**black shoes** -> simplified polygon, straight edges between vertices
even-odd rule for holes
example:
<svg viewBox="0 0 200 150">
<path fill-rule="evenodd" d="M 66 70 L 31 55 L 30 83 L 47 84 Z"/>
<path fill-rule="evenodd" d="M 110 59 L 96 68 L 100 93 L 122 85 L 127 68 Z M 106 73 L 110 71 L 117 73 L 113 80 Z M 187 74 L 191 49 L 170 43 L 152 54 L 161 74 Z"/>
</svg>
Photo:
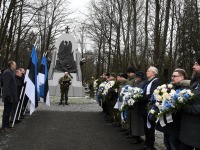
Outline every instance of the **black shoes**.
<svg viewBox="0 0 200 150">
<path fill-rule="evenodd" d="M 6 133 L 12 132 L 11 128 L 1 128 L 0 131 L 3 132 L 8 132 Z"/>
<path fill-rule="evenodd" d="M 137 149 L 140 150 L 155 150 L 157 149 L 153 147 L 149 147 L 145 146 L 144 147 Z"/>
<path fill-rule="evenodd" d="M 59 105 L 65 105 L 63 104 L 68 105 L 69 105 L 68 102 L 63 103 L 61 102 L 60 101 Z"/>
<path fill-rule="evenodd" d="M 21 122 L 21 120 L 15 120 L 16 125 L 17 124 Z M 10 123 L 13 123 L 13 120 L 11 120 Z"/>
<path fill-rule="evenodd" d="M 17 124 L 21 122 L 21 120 L 15 120 L 16 125 Z"/>
<path fill-rule="evenodd" d="M 142 142 L 142 140 L 140 139 L 133 139 L 135 140 L 131 140 L 130 143 L 133 144 L 141 144 Z"/>
<path fill-rule="evenodd" d="M 126 136 L 126 139 L 133 139 L 134 137 L 130 135 Z"/>
<path fill-rule="evenodd" d="M 127 132 L 127 129 L 122 128 L 118 131 L 121 132 Z"/>
<path fill-rule="evenodd" d="M 130 135 L 128 131 L 126 129 L 126 131 L 123 135 L 129 136 Z"/>
<path fill-rule="evenodd" d="M 118 127 L 121 127 L 121 125 L 117 123 L 112 124 L 112 126 L 116 128 Z"/>
</svg>

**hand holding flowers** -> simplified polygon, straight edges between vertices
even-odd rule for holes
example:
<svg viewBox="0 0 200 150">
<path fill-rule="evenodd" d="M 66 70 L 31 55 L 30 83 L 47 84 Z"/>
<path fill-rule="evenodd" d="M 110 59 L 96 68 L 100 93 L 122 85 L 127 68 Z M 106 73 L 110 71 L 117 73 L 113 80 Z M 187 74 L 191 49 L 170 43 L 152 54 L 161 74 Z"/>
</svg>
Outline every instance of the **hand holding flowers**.
<svg viewBox="0 0 200 150">
<path fill-rule="evenodd" d="M 120 101 L 122 101 L 122 104 L 120 110 L 123 110 L 130 106 L 133 106 L 134 103 L 140 100 L 141 97 L 143 97 L 143 91 L 142 89 L 137 87 L 133 87 L 129 85 L 127 85 L 123 87 L 120 93 L 119 100 Z"/>
<path fill-rule="evenodd" d="M 172 84 L 167 84 L 169 85 L 164 84 L 164 85 L 157 87 L 152 96 L 152 100 L 154 103 L 153 107 L 151 109 L 149 112 L 159 119 L 162 116 L 170 114 L 175 113 L 188 103 L 188 102 L 192 100 L 194 95 L 189 89 L 185 89 L 179 90 L 181 89 L 174 90 Z"/>
</svg>

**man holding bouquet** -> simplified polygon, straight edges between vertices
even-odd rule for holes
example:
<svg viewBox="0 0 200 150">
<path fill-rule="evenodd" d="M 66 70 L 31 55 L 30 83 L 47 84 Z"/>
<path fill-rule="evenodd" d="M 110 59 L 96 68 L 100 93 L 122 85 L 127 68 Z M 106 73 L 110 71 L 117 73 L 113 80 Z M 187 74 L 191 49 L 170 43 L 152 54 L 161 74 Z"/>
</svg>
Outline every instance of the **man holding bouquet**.
<svg viewBox="0 0 200 150">
<path fill-rule="evenodd" d="M 147 107 L 151 97 L 154 91 L 160 84 L 159 80 L 156 76 L 158 75 L 158 69 L 156 67 L 152 66 L 150 67 L 149 67 L 146 73 L 147 80 L 148 80 L 144 86 L 144 95 L 143 100 L 139 101 L 139 109 L 141 112 L 143 116 L 144 125 L 145 139 L 145 146 L 139 149 L 140 150 L 154 150 L 155 134 L 155 123 L 153 120 L 151 123 L 151 128 L 147 128 Z"/>
<path fill-rule="evenodd" d="M 185 106 L 182 113 L 181 127 L 180 134 L 180 139 L 182 143 L 181 146 L 181 150 L 193 150 L 195 147 L 195 150 L 200 150 L 200 58 L 198 58 L 195 62 L 193 68 L 193 73 L 190 85 L 190 87 L 195 96 L 194 100 L 188 105 Z"/>
</svg>

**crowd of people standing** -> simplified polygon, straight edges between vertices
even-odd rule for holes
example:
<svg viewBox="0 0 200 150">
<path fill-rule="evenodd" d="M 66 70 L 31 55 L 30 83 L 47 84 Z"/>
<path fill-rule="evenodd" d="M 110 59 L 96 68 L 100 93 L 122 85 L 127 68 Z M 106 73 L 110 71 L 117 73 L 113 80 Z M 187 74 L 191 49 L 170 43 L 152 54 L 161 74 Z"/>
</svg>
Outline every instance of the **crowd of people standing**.
<svg viewBox="0 0 200 150">
<path fill-rule="evenodd" d="M 127 138 L 131 138 L 133 144 L 139 144 L 143 142 L 140 136 L 145 136 L 144 146 L 138 149 L 141 150 L 154 150 L 155 136 L 155 130 L 161 131 L 164 135 L 164 145 L 166 148 L 166 150 L 200 150 L 200 106 L 200 58 L 194 62 L 193 69 L 193 73 L 190 81 L 185 70 L 181 68 L 176 68 L 173 72 L 171 76 L 171 81 L 169 81 L 173 86 L 173 90 L 189 89 L 193 92 L 195 96 L 193 101 L 189 103 L 179 110 L 172 114 L 172 122 L 167 122 L 166 120 L 168 116 L 164 116 L 164 122 L 166 122 L 165 126 L 161 125 L 159 120 L 156 120 L 155 116 L 152 115 L 148 109 L 150 105 L 153 94 L 157 87 L 161 85 L 158 75 L 159 72 L 157 68 L 153 66 L 149 67 L 146 74 L 142 72 L 131 67 L 127 68 L 127 73 L 120 73 L 117 75 L 114 73 L 104 73 L 99 79 L 95 80 L 94 86 L 96 89 L 96 97 L 97 101 L 102 108 L 107 122 L 111 122 L 116 127 L 120 127 L 122 131 L 124 131 L 127 136 Z M 129 85 L 133 87 L 140 87 L 143 91 L 143 95 L 140 101 L 136 101 L 133 106 L 129 106 L 126 110 L 121 111 L 116 105 L 119 100 L 118 100 L 121 90 L 125 85 Z M 117 87 L 113 88 L 109 88 L 112 90 L 105 94 L 105 89 L 101 86 L 107 87 L 113 81 L 116 83 L 113 85 Z M 147 124 L 152 124 L 149 128 Z"/>
</svg>

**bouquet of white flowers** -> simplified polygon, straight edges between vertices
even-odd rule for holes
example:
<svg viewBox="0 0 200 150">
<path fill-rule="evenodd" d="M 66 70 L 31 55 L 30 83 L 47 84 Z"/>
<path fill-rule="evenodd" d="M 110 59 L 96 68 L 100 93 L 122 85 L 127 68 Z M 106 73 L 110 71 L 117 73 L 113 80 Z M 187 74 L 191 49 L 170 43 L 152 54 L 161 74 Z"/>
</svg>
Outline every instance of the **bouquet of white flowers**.
<svg viewBox="0 0 200 150">
<path fill-rule="evenodd" d="M 127 85 L 123 87 L 120 93 L 119 100 L 120 102 L 121 100 L 122 104 L 120 110 L 123 110 L 130 106 L 133 106 L 133 104 L 141 99 L 142 96 L 143 98 L 143 90 L 141 88 L 135 87 L 129 86 L 131 85 Z"/>
<path fill-rule="evenodd" d="M 102 93 L 104 95 L 106 95 L 108 93 L 109 89 L 113 87 L 115 85 L 115 81 L 109 81 L 106 85 L 105 83 L 105 87 Z"/>
<path fill-rule="evenodd" d="M 158 87 L 154 92 L 152 96 L 152 102 L 153 100 L 155 104 L 154 104 L 149 112 L 149 114 L 153 114 L 155 118 L 160 119 L 160 117 L 163 121 L 163 118 L 161 118 L 165 115 L 168 116 L 168 117 L 170 121 L 167 120 L 168 124 L 169 122 L 173 122 L 171 115 L 171 114 L 175 113 L 179 110 L 190 101 L 192 100 L 194 95 L 191 91 L 192 90 L 187 89 L 179 90 L 181 89 L 176 90 L 172 89 L 173 87 L 173 85 L 169 84 L 168 85 L 164 84 L 164 85 Z M 165 125 L 163 122 L 163 126 Z"/>
</svg>

